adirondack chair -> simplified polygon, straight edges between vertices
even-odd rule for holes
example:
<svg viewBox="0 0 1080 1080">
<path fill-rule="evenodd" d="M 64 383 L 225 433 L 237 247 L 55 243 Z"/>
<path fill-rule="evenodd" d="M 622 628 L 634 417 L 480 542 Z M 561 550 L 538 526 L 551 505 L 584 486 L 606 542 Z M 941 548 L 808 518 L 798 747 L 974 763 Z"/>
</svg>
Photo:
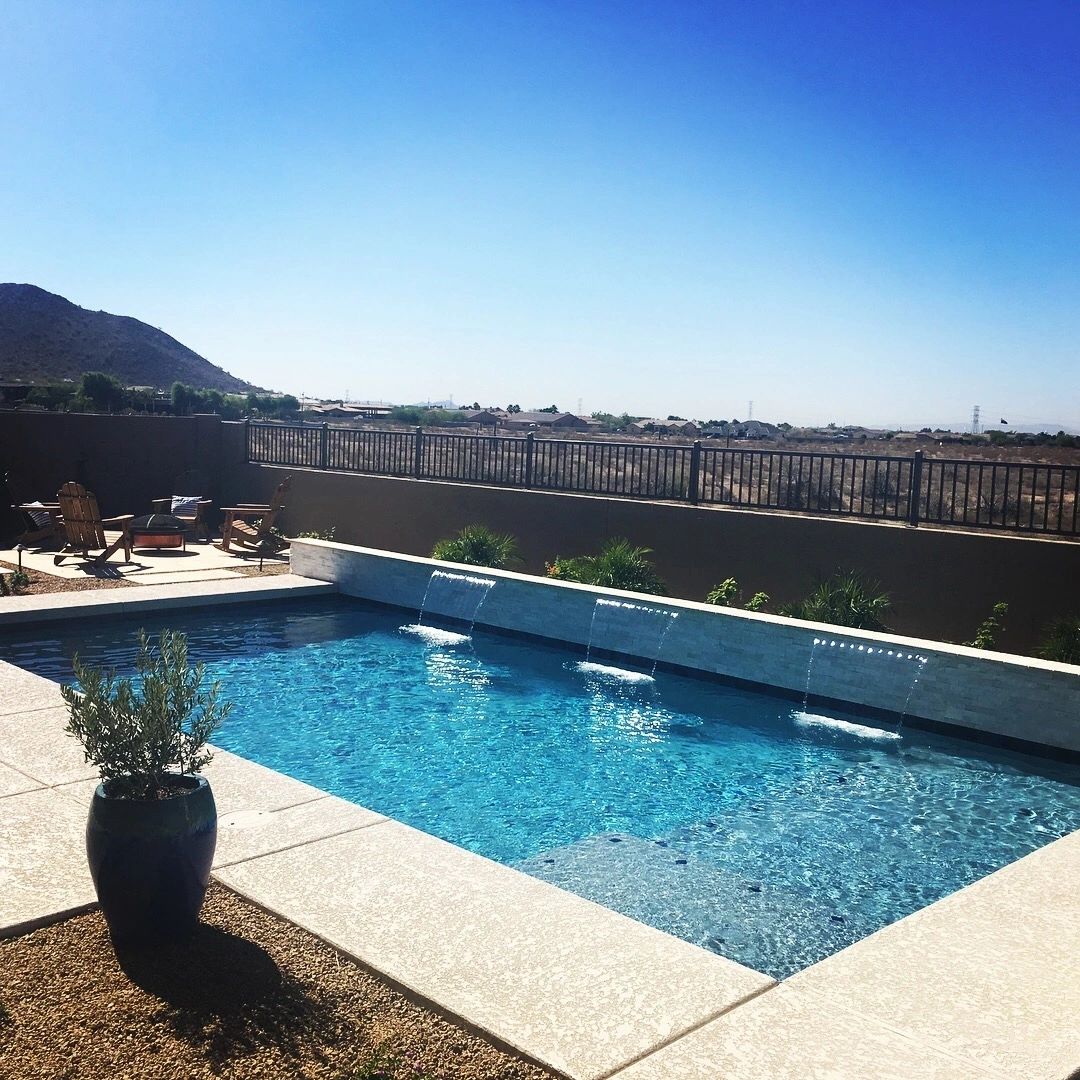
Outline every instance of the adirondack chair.
<svg viewBox="0 0 1080 1080">
<path fill-rule="evenodd" d="M 287 546 L 287 542 L 272 533 L 275 520 L 284 508 L 284 499 L 291 482 L 291 477 L 286 477 L 278 486 L 268 504 L 242 504 L 238 507 L 223 507 L 224 521 L 222 532 L 222 549 L 229 552 L 232 544 L 264 553 L 278 551 Z"/>
<path fill-rule="evenodd" d="M 108 558 L 122 547 L 126 561 L 130 563 L 131 541 L 129 526 L 135 515 L 125 515 L 105 519 L 101 517 L 96 497 L 77 482 L 68 482 L 59 490 L 57 497 L 63 522 L 64 546 L 54 557 L 54 564 L 58 565 L 71 554 L 102 565 Z M 105 525 L 120 533 L 111 540 L 106 536 Z"/>
</svg>

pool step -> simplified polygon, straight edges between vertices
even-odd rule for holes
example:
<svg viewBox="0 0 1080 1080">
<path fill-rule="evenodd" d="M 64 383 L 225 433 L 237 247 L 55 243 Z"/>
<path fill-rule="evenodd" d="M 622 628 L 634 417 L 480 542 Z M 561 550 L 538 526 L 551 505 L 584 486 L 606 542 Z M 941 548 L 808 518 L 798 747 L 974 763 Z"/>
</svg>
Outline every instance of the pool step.
<svg viewBox="0 0 1080 1080">
<path fill-rule="evenodd" d="M 821 925 L 827 926 L 832 953 L 871 933 L 877 927 L 857 913 L 839 912 L 827 898 L 747 876 L 681 850 L 666 839 L 647 839 L 624 833 L 608 833 L 589 837 L 570 845 L 551 850 L 515 864 L 518 869 L 616 911 L 776 977 L 785 977 L 823 957 L 809 951 L 822 938 Z"/>
</svg>

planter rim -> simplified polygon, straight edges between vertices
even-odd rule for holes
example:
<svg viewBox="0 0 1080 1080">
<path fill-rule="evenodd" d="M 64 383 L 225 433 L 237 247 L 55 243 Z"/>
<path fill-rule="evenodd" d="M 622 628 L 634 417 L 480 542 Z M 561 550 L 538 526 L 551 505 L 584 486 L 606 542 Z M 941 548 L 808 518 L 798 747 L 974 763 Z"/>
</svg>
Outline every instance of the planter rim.
<svg viewBox="0 0 1080 1080">
<path fill-rule="evenodd" d="M 181 798 L 189 796 L 204 787 L 209 787 L 209 782 L 202 774 L 196 773 L 166 773 L 167 781 L 176 786 L 176 794 L 165 799 L 151 799 L 109 795 L 105 788 L 107 781 L 101 779 L 95 788 L 94 799 L 102 799 L 112 803 L 128 803 L 148 805 L 154 805 L 171 802 L 175 798 Z"/>
</svg>

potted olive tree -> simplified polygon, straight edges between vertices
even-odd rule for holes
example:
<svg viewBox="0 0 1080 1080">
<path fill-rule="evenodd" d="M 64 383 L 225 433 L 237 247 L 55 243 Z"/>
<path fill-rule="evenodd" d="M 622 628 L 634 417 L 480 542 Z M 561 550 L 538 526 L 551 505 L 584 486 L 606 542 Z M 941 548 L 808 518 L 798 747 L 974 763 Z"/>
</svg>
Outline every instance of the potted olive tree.
<svg viewBox="0 0 1080 1080">
<path fill-rule="evenodd" d="M 232 707 L 218 702 L 219 683 L 203 688 L 204 665 L 189 665 L 186 636 L 165 630 L 155 643 L 141 630 L 135 680 L 73 661 L 78 686 L 61 689 L 71 714 L 66 732 L 82 741 L 86 758 L 100 770 L 101 782 L 93 795 L 86 832 L 88 859 L 98 898 L 112 936 L 117 943 L 145 943 L 182 938 L 193 932 L 207 886 L 216 842 L 217 814 L 212 791 L 199 772 L 212 758 L 205 745 Z"/>
</svg>

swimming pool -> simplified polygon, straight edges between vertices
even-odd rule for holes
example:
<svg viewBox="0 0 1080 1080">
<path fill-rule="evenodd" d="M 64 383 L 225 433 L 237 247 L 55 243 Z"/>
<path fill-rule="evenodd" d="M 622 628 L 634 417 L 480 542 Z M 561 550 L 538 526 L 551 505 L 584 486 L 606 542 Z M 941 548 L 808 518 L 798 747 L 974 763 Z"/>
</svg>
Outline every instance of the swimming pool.
<svg viewBox="0 0 1080 1080">
<path fill-rule="evenodd" d="M 860 717 L 834 713 L 851 727 L 800 723 L 790 700 L 660 671 L 654 681 L 631 682 L 576 669 L 583 652 L 479 632 L 466 644 L 424 640 L 398 630 L 408 616 L 340 599 L 246 606 L 240 614 L 217 609 L 140 619 L 151 633 L 164 624 L 188 633 L 192 655 L 203 660 L 238 706 L 215 741 L 221 746 L 568 889 L 776 977 L 783 977 L 1080 826 L 1080 770 L 909 730 L 898 739 L 879 739 Z M 70 654 L 126 668 L 135 652 L 135 623 L 119 619 L 88 626 L 45 627 L 0 638 L 0 657 L 60 680 L 70 677 Z"/>
</svg>

